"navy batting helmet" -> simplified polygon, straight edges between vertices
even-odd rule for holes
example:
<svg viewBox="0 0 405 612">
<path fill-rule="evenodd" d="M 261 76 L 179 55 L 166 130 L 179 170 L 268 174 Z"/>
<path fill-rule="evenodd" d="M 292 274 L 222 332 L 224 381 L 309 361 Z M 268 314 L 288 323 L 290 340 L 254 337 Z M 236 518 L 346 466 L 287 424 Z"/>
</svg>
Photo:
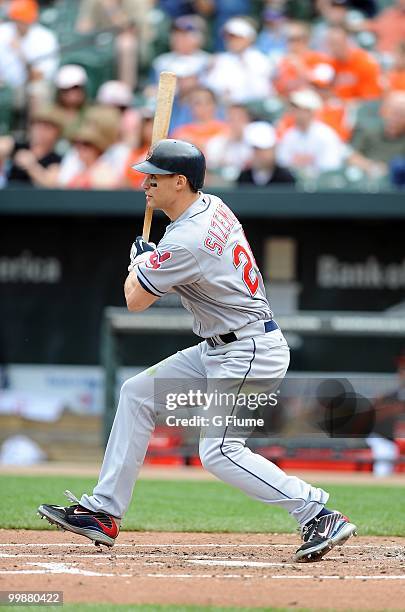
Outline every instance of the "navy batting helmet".
<svg viewBox="0 0 405 612">
<path fill-rule="evenodd" d="M 190 143 L 181 140 L 167 139 L 163 139 L 156 143 L 151 149 L 145 161 L 135 164 L 132 168 L 146 174 L 180 174 L 186 176 L 193 189 L 197 191 L 203 186 L 206 166 L 204 154 L 197 147 Z"/>
</svg>

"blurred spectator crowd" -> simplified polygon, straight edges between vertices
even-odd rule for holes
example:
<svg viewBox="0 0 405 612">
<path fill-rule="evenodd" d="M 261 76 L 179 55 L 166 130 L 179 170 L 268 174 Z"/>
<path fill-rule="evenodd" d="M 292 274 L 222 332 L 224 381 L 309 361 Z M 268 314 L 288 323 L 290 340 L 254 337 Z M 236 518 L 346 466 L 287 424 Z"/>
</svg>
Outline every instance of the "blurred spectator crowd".
<svg viewBox="0 0 405 612">
<path fill-rule="evenodd" d="M 178 79 L 170 136 L 195 143 L 206 154 L 208 186 L 294 184 L 308 190 L 353 188 L 372 191 L 390 188 L 405 188 L 405 0 L 43 0 L 0 0 L 0 187 L 25 186 L 72 189 L 141 189 L 142 176 L 130 167 L 145 156 L 150 146 L 158 78 L 162 69 L 176 72 Z"/>
</svg>

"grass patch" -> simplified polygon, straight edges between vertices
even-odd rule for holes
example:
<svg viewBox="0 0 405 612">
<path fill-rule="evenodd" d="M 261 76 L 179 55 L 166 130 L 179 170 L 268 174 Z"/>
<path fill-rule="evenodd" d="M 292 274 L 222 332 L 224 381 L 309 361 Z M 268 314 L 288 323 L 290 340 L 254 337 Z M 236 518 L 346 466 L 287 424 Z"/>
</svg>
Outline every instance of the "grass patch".
<svg viewBox="0 0 405 612">
<path fill-rule="evenodd" d="M 221 482 L 187 481 L 157 481 L 140 480 L 136 486 L 132 503 L 123 523 L 123 530 L 154 531 L 215 532 L 293 532 L 296 528 L 296 522 L 281 508 L 268 506 L 252 500 L 241 492 Z M 36 515 L 36 508 L 42 503 L 69 504 L 62 492 L 70 488 L 78 497 L 83 492 L 91 492 L 96 480 L 91 478 L 50 476 L 21 476 L 1 475 L 0 480 L 0 528 L 44 529 L 50 527 Z M 404 492 L 402 487 L 334 484 L 325 486 L 330 493 L 329 506 L 349 515 L 352 521 L 356 523 L 361 535 L 405 536 L 405 513 L 399 511 L 403 505 Z"/>
</svg>

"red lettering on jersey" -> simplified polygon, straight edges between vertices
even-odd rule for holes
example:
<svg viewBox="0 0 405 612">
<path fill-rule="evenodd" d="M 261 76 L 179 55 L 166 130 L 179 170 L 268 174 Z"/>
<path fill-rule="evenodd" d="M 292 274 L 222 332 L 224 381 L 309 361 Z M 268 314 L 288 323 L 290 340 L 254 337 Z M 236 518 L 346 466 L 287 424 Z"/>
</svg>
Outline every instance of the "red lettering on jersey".
<svg viewBox="0 0 405 612">
<path fill-rule="evenodd" d="M 207 236 L 205 239 L 204 244 L 208 249 L 214 252 L 215 251 L 219 254 L 217 255 L 222 255 L 223 251 L 223 247 L 215 240 L 213 241 L 211 237 Z"/>
<path fill-rule="evenodd" d="M 172 253 L 167 251 L 160 253 L 156 250 L 151 254 L 150 259 L 145 262 L 145 267 L 156 270 L 159 269 L 164 262 L 172 257 Z"/>
<path fill-rule="evenodd" d="M 212 236 L 216 239 L 224 246 L 226 245 L 226 241 L 217 233 L 212 229 L 211 228 L 208 230 L 208 234 Z"/>
<path fill-rule="evenodd" d="M 249 291 L 252 296 L 256 295 L 259 285 L 259 280 L 254 270 L 251 256 L 247 249 L 246 249 L 239 243 L 234 246 L 233 252 L 233 264 L 237 270 L 243 261 L 243 272 L 242 274 L 243 280 Z"/>
<path fill-rule="evenodd" d="M 230 223 L 222 216 L 216 213 L 220 212 L 221 211 L 216 211 L 212 217 L 212 221 L 214 220 L 218 223 L 229 233 L 232 227 Z"/>
<path fill-rule="evenodd" d="M 231 226 L 235 225 L 238 221 L 238 220 L 234 214 L 229 208 L 228 206 L 223 203 L 220 203 L 216 211 L 223 215 L 228 221 L 231 225 Z"/>
<path fill-rule="evenodd" d="M 229 231 L 227 232 L 224 231 L 220 224 L 215 221 L 214 218 L 211 220 L 211 224 L 210 224 L 212 228 L 217 228 L 219 232 L 220 232 L 222 236 L 222 240 L 226 243 L 229 237 Z M 213 230 L 209 230 L 210 232 Z"/>
<path fill-rule="evenodd" d="M 218 255 L 222 255 L 228 241 L 233 226 L 237 223 L 237 219 L 226 205 L 219 202 L 211 218 L 210 225 L 205 238 L 204 243 L 205 247 L 214 253 L 216 251 Z"/>
</svg>

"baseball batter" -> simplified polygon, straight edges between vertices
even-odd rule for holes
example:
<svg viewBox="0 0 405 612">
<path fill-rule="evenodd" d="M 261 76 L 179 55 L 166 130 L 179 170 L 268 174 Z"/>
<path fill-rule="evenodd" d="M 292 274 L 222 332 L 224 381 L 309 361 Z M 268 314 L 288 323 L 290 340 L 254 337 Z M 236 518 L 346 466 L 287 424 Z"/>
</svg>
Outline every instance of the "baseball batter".
<svg viewBox="0 0 405 612">
<path fill-rule="evenodd" d="M 124 383 L 99 478 L 92 495 L 84 494 L 79 500 L 67 492 L 73 505 L 66 507 L 44 504 L 39 507 L 39 514 L 60 527 L 88 537 L 96 543 L 112 546 L 119 532 L 120 522 L 126 511 L 162 404 L 160 381 L 164 392 L 181 393 L 192 379 L 206 379 L 208 389 L 218 380 L 240 392 L 256 381 L 267 379 L 273 391 L 286 374 L 289 363 L 288 345 L 271 312 L 260 273 L 240 223 L 228 206 L 218 197 L 201 192 L 205 174 L 205 157 L 195 146 L 182 141 L 166 139 L 158 142 L 152 149 L 147 159 L 133 167 L 145 174 L 143 187 L 149 206 L 163 211 L 171 220 L 158 247 L 137 238 L 131 249 L 129 271 L 124 288 L 128 310 L 136 312 L 145 310 L 169 291 L 178 292 L 184 306 L 194 317 L 194 332 L 203 339 L 199 344 L 179 352 Z M 199 451 L 203 466 L 220 479 L 240 489 L 254 499 L 283 507 L 299 523 L 303 543 L 296 552 L 294 559 L 301 562 L 318 560 L 336 545 L 340 545 L 355 533 L 356 526 L 340 513 L 326 508 L 328 493 L 284 472 L 275 465 L 245 446 L 246 434 L 229 424 L 229 419 L 220 427 L 202 432 Z M 226 417 L 237 415 L 236 405 L 225 407 Z"/>
</svg>

